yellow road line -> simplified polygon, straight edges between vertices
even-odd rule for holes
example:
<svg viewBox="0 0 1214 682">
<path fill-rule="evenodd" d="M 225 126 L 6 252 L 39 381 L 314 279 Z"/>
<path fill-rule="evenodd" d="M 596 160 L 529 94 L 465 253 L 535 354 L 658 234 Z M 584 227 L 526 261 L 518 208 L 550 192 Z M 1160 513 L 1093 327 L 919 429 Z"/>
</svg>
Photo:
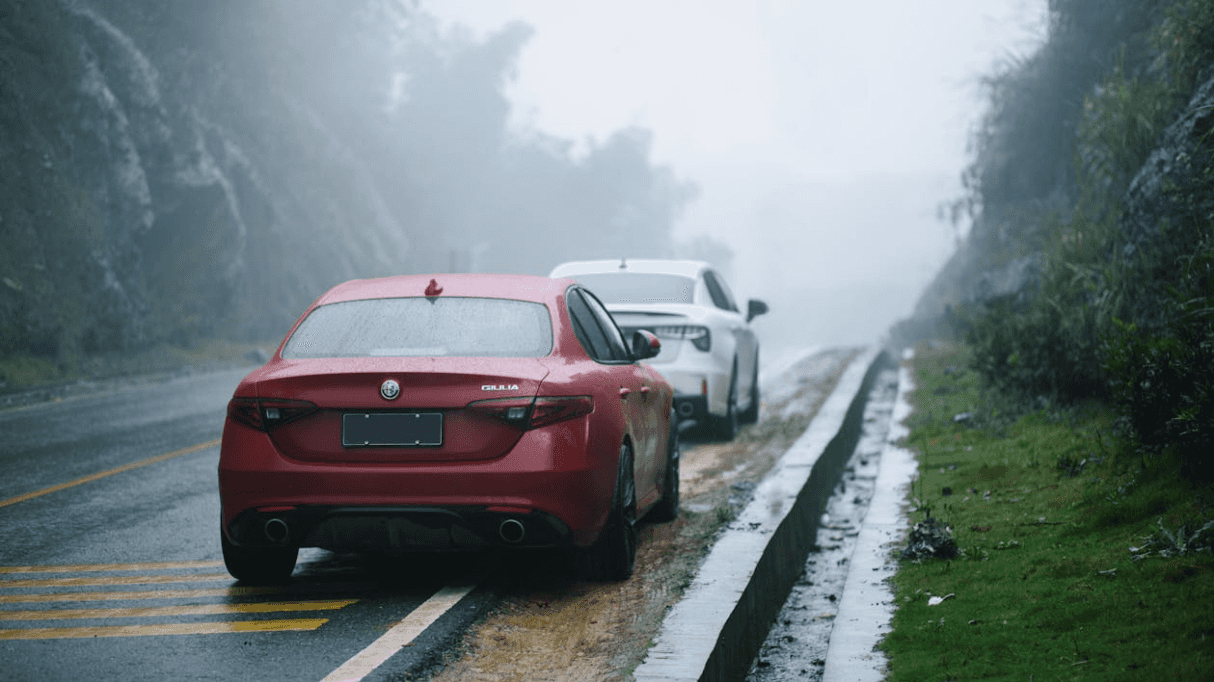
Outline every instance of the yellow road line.
<svg viewBox="0 0 1214 682">
<path fill-rule="evenodd" d="M 411 642 L 439 617 L 456 605 L 459 601 L 476 587 L 477 580 L 469 585 L 443 588 L 367 647 L 324 678 L 321 682 L 358 682 L 402 648 Z"/>
<path fill-rule="evenodd" d="M 86 609 L 53 609 L 10 611 L 0 610 L 0 620 L 57 620 L 80 619 L 132 618 L 199 615 L 210 615 L 337 610 L 359 601 L 355 600 L 321 600 L 235 604 L 199 604 L 176 606 L 132 608 Z"/>
<path fill-rule="evenodd" d="M 151 562 L 108 564 L 35 565 L 31 566 L 0 566 L 0 574 L 25 573 L 91 572 L 112 571 L 136 571 L 211 568 L 219 568 L 225 564 L 219 560 L 207 561 Z"/>
<path fill-rule="evenodd" d="M 0 501 L 0 508 L 62 490 L 120 473 L 220 445 L 220 438 L 125 465 L 62 483 L 37 491 Z"/>
<path fill-rule="evenodd" d="M 123 585 L 229 581 L 235 580 L 227 573 L 145 576 L 100 576 L 32 579 L 0 580 L 0 588 L 6 589 L 11 588 Z"/>
<path fill-rule="evenodd" d="M 91 591 L 24 594 L 0 594 L 0 604 L 14 603 L 148 600 L 159 599 L 187 599 L 213 597 L 232 597 L 260 595 L 314 593 L 321 592 L 354 592 L 367 590 L 368 586 L 355 583 L 336 583 L 331 584 L 272 586 L 236 586 L 221 588 L 182 589 L 174 590 L 112 591 Z"/>
<path fill-rule="evenodd" d="M 289 631 L 303 631 L 316 630 L 329 619 L 282 619 L 269 620 L 139 625 L 60 628 L 12 629 L 0 630 L 0 640 L 30 640 L 72 638 L 118 637 L 173 635 L 187 635 L 252 632 Z"/>
</svg>

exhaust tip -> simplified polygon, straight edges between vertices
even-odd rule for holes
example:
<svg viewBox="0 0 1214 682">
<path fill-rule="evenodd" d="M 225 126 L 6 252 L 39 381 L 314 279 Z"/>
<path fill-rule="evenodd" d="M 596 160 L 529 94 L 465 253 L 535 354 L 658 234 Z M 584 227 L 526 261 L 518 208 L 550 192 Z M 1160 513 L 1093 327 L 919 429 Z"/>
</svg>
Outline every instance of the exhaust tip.
<svg viewBox="0 0 1214 682">
<path fill-rule="evenodd" d="M 516 544 L 522 541 L 525 537 L 526 532 L 525 527 L 521 521 L 511 518 L 501 522 L 498 530 L 500 539 L 509 544 Z"/>
<path fill-rule="evenodd" d="M 275 517 L 270 519 L 265 522 L 263 529 L 266 538 L 272 542 L 277 544 L 285 542 L 289 535 L 289 528 L 286 522 L 280 518 Z"/>
</svg>

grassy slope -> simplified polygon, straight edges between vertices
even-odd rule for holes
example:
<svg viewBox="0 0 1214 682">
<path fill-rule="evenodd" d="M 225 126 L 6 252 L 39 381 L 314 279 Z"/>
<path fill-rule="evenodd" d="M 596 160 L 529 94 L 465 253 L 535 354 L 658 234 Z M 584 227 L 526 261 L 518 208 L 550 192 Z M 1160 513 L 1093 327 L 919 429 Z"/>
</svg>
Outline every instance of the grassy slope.
<svg viewBox="0 0 1214 682">
<path fill-rule="evenodd" d="M 16 391 L 61 383 L 171 371 L 187 366 L 239 365 L 255 362 L 254 352 L 273 353 L 278 344 L 277 339 L 256 344 L 215 339 L 201 339 L 188 348 L 164 344 L 140 351 L 97 355 L 75 364 L 61 364 L 23 354 L 0 355 L 0 392 Z"/>
<path fill-rule="evenodd" d="M 1001 419 L 982 399 L 964 347 L 920 347 L 914 362 L 917 379 L 909 445 L 920 454 L 920 478 L 914 487 L 914 521 L 922 521 L 926 512 L 949 523 L 962 554 L 952 560 L 904 561 L 895 579 L 897 608 L 892 631 L 883 644 L 892 663 L 891 680 L 1214 680 L 1214 560 L 1209 551 L 1166 559 L 1156 554 L 1135 562 L 1130 551 L 1162 525 L 1169 529 L 1213 517 L 1211 486 L 1198 488 L 1164 473 L 1143 472 L 1140 461 L 1124 455 L 1111 433 L 1111 415 L 1094 405 L 1065 413 L 1036 413 L 1014 420 Z M 928 605 L 929 596 L 956 595 L 937 605 Z M 970 411 L 976 416 L 959 424 L 952 417 Z"/>
</svg>

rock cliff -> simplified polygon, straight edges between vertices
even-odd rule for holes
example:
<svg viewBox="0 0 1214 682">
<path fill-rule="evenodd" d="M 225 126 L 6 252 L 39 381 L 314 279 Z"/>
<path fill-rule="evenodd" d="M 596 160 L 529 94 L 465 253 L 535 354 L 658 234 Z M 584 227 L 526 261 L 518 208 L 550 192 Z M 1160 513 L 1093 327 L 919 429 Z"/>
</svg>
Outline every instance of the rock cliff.
<svg viewBox="0 0 1214 682">
<path fill-rule="evenodd" d="M 1036 295 L 1047 260 L 1065 260 L 1066 240 L 1085 239 L 1084 231 L 1111 225 L 1115 233 L 1101 236 L 1099 243 L 1118 246 L 1092 261 L 1076 266 L 1099 269 L 1098 261 L 1131 260 L 1170 224 L 1193 229 L 1192 216 L 1180 215 L 1194 206 L 1177 188 L 1198 188 L 1211 151 L 1210 133 L 1214 120 L 1214 68 L 1209 61 L 1209 6 L 1183 0 L 1102 3 L 1085 0 L 1061 0 L 1054 11 L 1049 38 L 1039 50 L 992 77 L 990 111 L 975 137 L 976 157 L 965 176 L 969 192 L 957 208 L 968 208 L 973 222 L 966 238 L 922 295 L 911 318 L 897 325 L 891 334 L 901 343 L 935 333 L 966 329 L 969 316 L 998 302 L 1002 310 L 1023 310 Z M 1138 310 L 1117 310 L 1129 320 L 1139 320 Z M 1093 285 L 1098 290 L 1108 284 L 1096 273 Z"/>
</svg>

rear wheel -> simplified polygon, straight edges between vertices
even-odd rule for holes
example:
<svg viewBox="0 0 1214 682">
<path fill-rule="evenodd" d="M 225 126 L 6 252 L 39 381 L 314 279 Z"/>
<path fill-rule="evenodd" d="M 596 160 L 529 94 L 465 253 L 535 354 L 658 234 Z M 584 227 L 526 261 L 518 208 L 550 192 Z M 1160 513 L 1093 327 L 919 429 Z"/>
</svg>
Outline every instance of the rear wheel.
<svg viewBox="0 0 1214 682">
<path fill-rule="evenodd" d="M 761 401 L 759 384 L 758 361 L 758 355 L 756 351 L 753 376 L 751 387 L 751 400 L 747 409 L 739 415 L 739 422 L 743 424 L 753 424 L 758 422 Z"/>
<path fill-rule="evenodd" d="M 668 436 L 666 470 L 663 483 L 663 494 L 660 500 L 649 513 L 649 518 L 656 522 L 668 522 L 677 519 L 680 493 L 679 472 L 680 448 L 678 422 L 677 416 L 672 410 L 670 435 Z"/>
<path fill-rule="evenodd" d="M 282 583 L 288 581 L 294 569 L 298 555 L 298 547 L 239 547 L 232 544 L 221 530 L 221 543 L 225 565 L 229 573 L 239 581 L 255 585 Z"/>
<path fill-rule="evenodd" d="M 615 493 L 611 510 L 606 524 L 595 543 L 585 552 L 586 575 L 592 580 L 621 581 L 628 579 L 633 573 L 637 549 L 636 516 L 636 490 L 631 447 L 625 444 L 621 446 Z"/>
<path fill-rule="evenodd" d="M 739 416 L 737 408 L 737 362 L 735 358 L 731 374 L 725 417 L 712 417 L 715 435 L 718 440 L 729 441 L 733 440 L 737 433 L 739 426 Z"/>
</svg>

